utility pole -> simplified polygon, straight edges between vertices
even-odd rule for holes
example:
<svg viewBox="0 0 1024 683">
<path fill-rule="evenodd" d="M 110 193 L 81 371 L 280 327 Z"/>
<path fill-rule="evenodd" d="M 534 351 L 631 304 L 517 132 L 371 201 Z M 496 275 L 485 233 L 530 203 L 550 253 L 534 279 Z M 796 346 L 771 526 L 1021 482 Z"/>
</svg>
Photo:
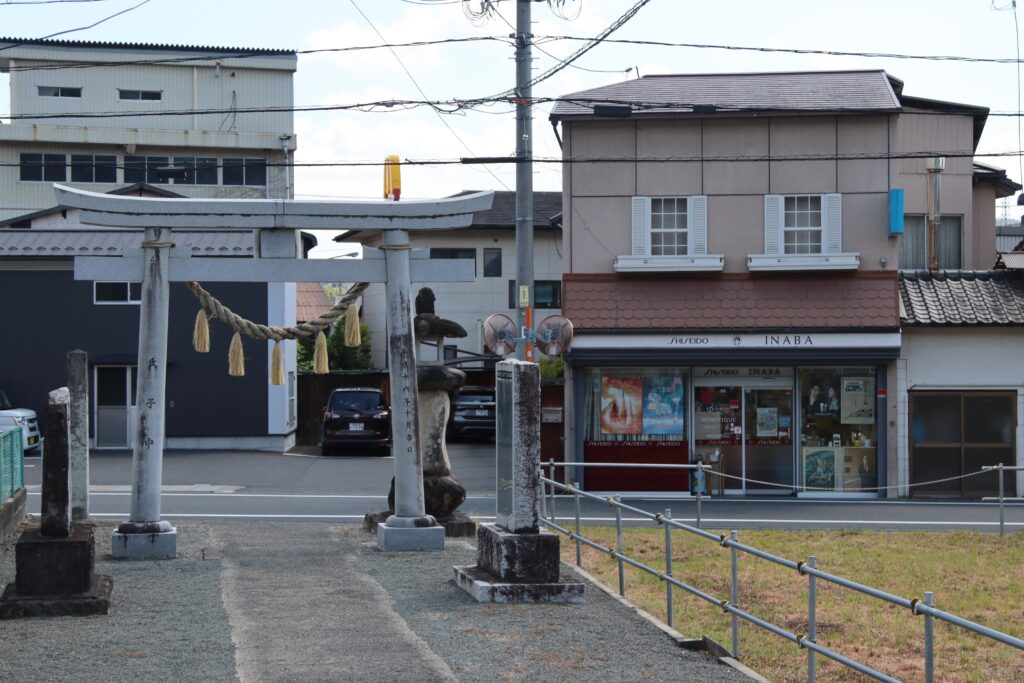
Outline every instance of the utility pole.
<svg viewBox="0 0 1024 683">
<path fill-rule="evenodd" d="M 531 5 L 534 0 L 516 0 L 517 11 L 516 24 L 516 88 L 515 92 L 516 106 L 516 249 L 517 321 L 520 337 L 525 336 L 524 332 L 533 325 L 532 316 L 534 301 L 533 188 L 532 165 L 532 95 L 531 76 L 532 58 Z M 527 342 L 519 346 L 516 353 L 520 360 L 532 361 L 532 344 Z"/>
</svg>

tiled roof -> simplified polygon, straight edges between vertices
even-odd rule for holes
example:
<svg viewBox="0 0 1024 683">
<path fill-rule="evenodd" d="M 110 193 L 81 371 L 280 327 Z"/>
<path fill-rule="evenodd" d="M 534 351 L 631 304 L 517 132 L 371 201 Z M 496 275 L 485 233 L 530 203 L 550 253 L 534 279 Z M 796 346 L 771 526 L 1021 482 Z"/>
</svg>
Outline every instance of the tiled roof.
<svg viewBox="0 0 1024 683">
<path fill-rule="evenodd" d="M 489 210 L 474 213 L 472 227 L 477 228 L 486 227 L 515 228 L 516 202 L 515 192 L 507 191 L 494 191 L 492 206 Z M 533 195 L 534 210 L 534 224 L 536 228 L 548 228 L 551 218 L 562 211 L 562 192 L 536 191 Z M 480 192 L 477 190 L 465 190 L 455 196 L 460 196 Z"/>
<path fill-rule="evenodd" d="M 1024 325 L 1024 281 L 1019 274 L 1006 271 L 906 271 L 900 273 L 901 321 L 904 325 L 952 326 L 970 325 Z"/>
<path fill-rule="evenodd" d="M 1010 270 L 1024 270 L 1024 251 L 1015 251 L 1011 252 L 1006 252 L 998 254 L 996 268 L 1004 268 Z"/>
<path fill-rule="evenodd" d="M 0 233 L 0 257 L 70 257 L 79 255 L 114 256 L 120 255 L 125 248 L 140 247 L 143 240 L 143 232 L 128 230 L 25 230 L 3 229 Z M 254 252 L 252 231 L 214 231 L 198 232 L 174 231 L 174 240 L 179 246 L 192 245 L 193 254 L 200 256 L 229 256 L 252 257 Z"/>
<path fill-rule="evenodd" d="M 332 308 L 332 304 L 320 283 L 306 282 L 296 283 L 297 299 L 296 321 L 301 322 L 307 322 L 315 319 Z"/>
<path fill-rule="evenodd" d="M 771 110 L 794 111 L 864 111 L 897 112 L 901 106 L 894 87 L 901 88 L 902 84 L 881 70 L 865 71 L 834 71 L 783 73 L 704 74 L 649 76 L 562 96 L 562 100 L 587 99 L 587 103 L 559 101 L 552 110 L 551 117 L 555 119 L 566 116 L 589 116 L 593 114 L 591 101 L 613 103 L 640 103 L 633 106 L 633 114 L 692 113 L 694 105 L 713 105 L 717 111 L 762 111 Z"/>
<path fill-rule="evenodd" d="M 645 330 L 737 330 L 757 329 L 790 330 L 831 329 L 898 329 L 899 323 L 896 274 L 877 275 L 819 275 L 784 277 L 724 276 L 713 278 L 639 278 L 610 276 L 565 276 L 562 313 L 571 320 L 577 329 L 604 330 L 622 329 Z"/>
</svg>

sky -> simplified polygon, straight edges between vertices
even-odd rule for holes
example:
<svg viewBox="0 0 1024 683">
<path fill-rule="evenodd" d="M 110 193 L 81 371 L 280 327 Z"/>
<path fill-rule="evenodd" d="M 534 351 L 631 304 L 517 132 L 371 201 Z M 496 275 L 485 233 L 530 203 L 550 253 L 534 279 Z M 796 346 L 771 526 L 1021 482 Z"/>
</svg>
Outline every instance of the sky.
<svg viewBox="0 0 1024 683">
<path fill-rule="evenodd" d="M 472 37 L 501 37 L 496 41 L 300 55 L 294 82 L 295 105 L 346 104 L 390 99 L 441 100 L 486 97 L 513 87 L 515 80 L 514 49 L 507 41 L 516 19 L 513 0 L 496 2 L 497 14 L 482 21 L 471 21 L 459 0 L 151 0 L 95 27 L 59 36 L 63 39 L 307 50 Z M 728 46 L 1013 59 L 1019 54 L 1015 9 L 1010 0 L 794 0 L 710 2 L 651 0 L 610 38 Z M 1019 65 L 856 56 L 803 55 L 706 48 L 617 45 L 605 42 L 533 89 L 536 97 L 553 97 L 651 74 L 883 69 L 905 82 L 904 94 L 990 107 L 991 113 L 979 146 L 979 160 L 1004 168 L 1014 180 L 1021 180 L 1020 117 L 996 115 L 1020 112 Z M 515 149 L 515 118 L 511 107 L 500 105 L 441 116 L 429 108 L 381 112 L 339 111 L 295 114 L 299 161 L 378 161 L 393 153 L 405 159 L 449 159 L 511 156 Z M 636 4 L 637 0 L 551 0 L 532 4 L 535 37 L 544 44 L 534 50 L 535 72 L 545 71 L 584 44 L 579 41 L 541 39 L 550 36 L 595 37 Z M 11 4 L 20 0 L 0 0 L 0 37 L 36 38 L 91 24 L 142 0 L 99 0 L 45 4 Z M 443 197 L 467 189 L 515 189 L 513 164 L 406 166 L 402 171 L 403 198 Z M 296 168 L 296 197 L 379 198 L 383 171 L 378 167 Z M 539 105 L 534 112 L 534 155 L 558 158 L 559 146 L 548 119 L 549 105 Z M 561 173 L 558 164 L 536 164 L 534 189 L 560 191 Z M 1017 219 L 1022 211 L 1012 199 L 996 218 Z M 9 94 L 0 87 L 0 117 L 9 111 Z M 339 253 L 352 250 L 344 245 L 327 245 Z M 985 158 L 985 153 L 1012 155 Z"/>
</svg>

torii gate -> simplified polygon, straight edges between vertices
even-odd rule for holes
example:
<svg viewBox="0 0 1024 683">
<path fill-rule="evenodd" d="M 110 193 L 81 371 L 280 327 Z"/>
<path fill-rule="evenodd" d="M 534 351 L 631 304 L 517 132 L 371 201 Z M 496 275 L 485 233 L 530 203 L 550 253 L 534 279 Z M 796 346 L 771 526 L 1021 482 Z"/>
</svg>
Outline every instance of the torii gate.
<svg viewBox="0 0 1024 683">
<path fill-rule="evenodd" d="M 444 549 L 444 530 L 425 510 L 418 430 L 417 393 L 410 288 L 411 282 L 468 282 L 476 279 L 473 264 L 466 260 L 431 261 L 423 251 L 410 249 L 408 231 L 449 229 L 470 226 L 473 213 L 491 208 L 492 191 L 438 200 L 372 201 L 326 201 L 250 199 L 143 198 L 94 193 L 55 184 L 58 204 L 79 210 L 81 223 L 117 228 L 145 228 L 142 249 L 126 250 L 122 257 L 75 257 L 75 280 L 142 281 L 137 388 L 137 420 L 134 444 L 130 519 L 115 530 L 112 541 L 113 557 L 127 559 L 168 559 L 176 556 L 176 529 L 160 518 L 160 494 L 165 426 L 165 386 L 170 281 L 291 282 L 385 282 L 388 323 L 389 372 L 392 391 L 392 425 L 395 462 L 395 514 L 379 527 L 378 544 L 384 550 Z M 381 249 L 365 249 L 363 261 L 308 260 L 299 258 L 298 230 L 346 230 L 382 229 Z M 192 259 L 190 248 L 177 248 L 173 241 L 175 228 L 256 231 L 258 257 L 249 259 L 207 257 Z"/>
</svg>

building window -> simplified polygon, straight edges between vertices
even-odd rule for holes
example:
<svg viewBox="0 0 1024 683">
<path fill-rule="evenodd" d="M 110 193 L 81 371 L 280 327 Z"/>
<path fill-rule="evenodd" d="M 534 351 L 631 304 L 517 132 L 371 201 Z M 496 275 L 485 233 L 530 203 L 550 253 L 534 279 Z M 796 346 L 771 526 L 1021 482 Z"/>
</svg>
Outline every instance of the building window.
<svg viewBox="0 0 1024 683">
<path fill-rule="evenodd" d="M 71 159 L 71 181 L 85 183 L 117 183 L 117 157 L 112 155 L 86 155 L 72 154 Z"/>
<path fill-rule="evenodd" d="M 142 90 L 118 89 L 119 97 L 120 100 L 153 101 L 162 101 L 162 91 Z"/>
<path fill-rule="evenodd" d="M 224 158 L 223 163 L 223 185 L 238 186 L 266 186 L 266 160 L 260 159 Z"/>
<path fill-rule="evenodd" d="M 41 86 L 37 86 L 37 91 L 39 96 L 44 97 L 73 98 L 81 98 L 82 94 L 82 87 L 76 87 Z"/>
<path fill-rule="evenodd" d="M 534 280 L 534 309 L 561 309 L 561 280 Z M 509 301 L 509 308 L 515 310 L 518 302 L 516 280 L 510 280 L 508 285 Z"/>
<path fill-rule="evenodd" d="M 502 252 L 501 248 L 483 248 L 483 272 L 484 277 L 502 277 Z"/>
<path fill-rule="evenodd" d="M 995 471 L 973 477 L 982 467 L 1015 463 L 1016 402 L 1018 396 L 1013 392 L 950 392 L 911 392 L 909 396 L 911 495 L 980 497 L 998 495 L 998 476 Z M 1004 483 L 1006 495 L 1015 496 L 1015 477 L 1007 476 Z"/>
<path fill-rule="evenodd" d="M 748 268 L 752 271 L 791 270 L 856 270 L 859 266 L 859 253 L 844 252 L 842 238 L 842 196 L 837 193 L 824 194 L 765 195 L 764 249 L 762 253 L 748 255 Z"/>
<path fill-rule="evenodd" d="M 474 278 L 476 275 L 476 248 L 430 248 L 430 259 L 472 259 L 474 264 Z"/>
<path fill-rule="evenodd" d="M 164 184 L 168 182 L 166 178 L 162 178 L 156 170 L 161 167 L 167 167 L 169 163 L 169 158 L 165 156 L 126 156 L 124 163 L 124 183 L 133 183 Z"/>
<path fill-rule="evenodd" d="M 94 304 L 103 305 L 132 304 L 138 304 L 141 300 L 141 283 L 137 282 L 94 282 Z"/>
<path fill-rule="evenodd" d="M 66 154 L 20 154 L 20 180 L 27 181 L 66 182 Z"/>
<path fill-rule="evenodd" d="M 188 157 L 174 157 L 174 163 L 175 167 L 182 167 L 186 169 L 185 178 L 174 179 L 174 184 L 211 185 L 218 185 L 218 158 Z"/>
<path fill-rule="evenodd" d="M 295 371 L 288 371 L 288 426 L 291 427 L 295 426 L 297 419 L 297 380 Z"/>
<path fill-rule="evenodd" d="M 676 256 L 688 254 L 688 226 L 687 199 L 683 197 L 656 197 L 651 199 L 650 214 L 650 255 L 655 256 Z"/>
<path fill-rule="evenodd" d="M 822 234 L 823 230 L 822 213 L 822 197 L 818 195 L 799 195 L 784 197 L 783 254 L 820 254 L 822 250 Z"/>
<path fill-rule="evenodd" d="M 922 215 L 907 215 L 904 219 L 904 232 L 900 240 L 899 268 L 906 270 L 922 270 L 928 268 L 928 234 L 926 217 Z M 962 269 L 962 216 L 941 215 L 936 244 L 936 252 L 939 268 L 957 270 Z"/>
</svg>

